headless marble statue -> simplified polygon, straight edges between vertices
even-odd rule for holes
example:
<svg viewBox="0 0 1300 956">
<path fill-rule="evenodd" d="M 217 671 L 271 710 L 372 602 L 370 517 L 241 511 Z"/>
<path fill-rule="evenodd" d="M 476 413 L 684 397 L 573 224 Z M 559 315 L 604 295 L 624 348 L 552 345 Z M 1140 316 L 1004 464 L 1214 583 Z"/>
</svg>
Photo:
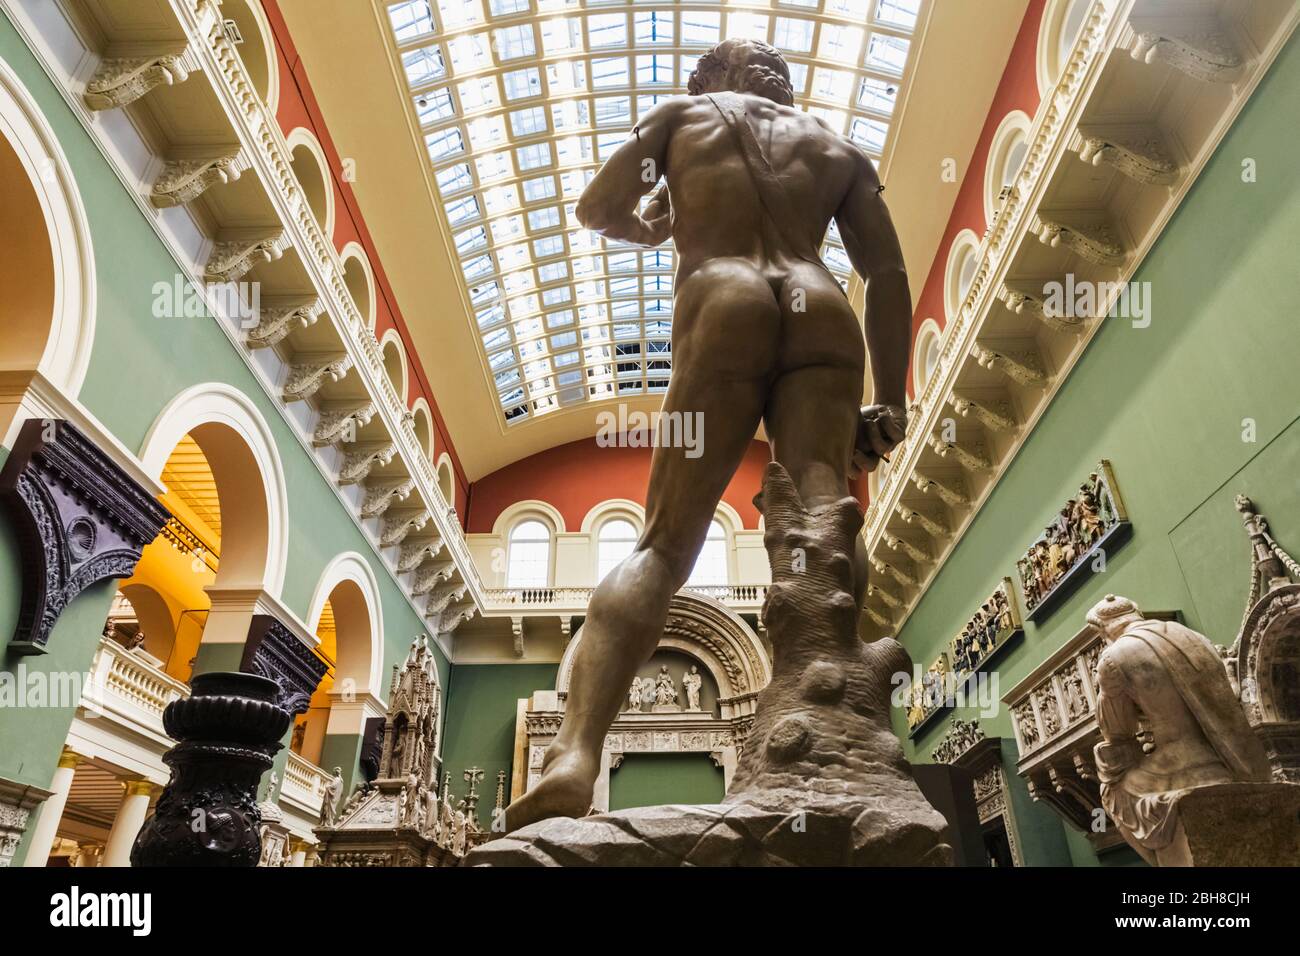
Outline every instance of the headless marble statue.
<svg viewBox="0 0 1300 956">
<path fill-rule="evenodd" d="M 1152 865 L 1187 865 L 1190 861 L 1179 803 L 1190 790 L 1221 784 L 1266 783 L 1271 775 L 1263 745 L 1250 727 L 1229 682 L 1222 658 L 1208 638 L 1176 622 L 1144 619 L 1133 601 L 1109 594 L 1088 613 L 1088 622 L 1100 630 L 1107 645 L 1098 662 L 1098 718 L 1103 740 L 1094 747 L 1103 806 L 1130 845 Z"/>
</svg>

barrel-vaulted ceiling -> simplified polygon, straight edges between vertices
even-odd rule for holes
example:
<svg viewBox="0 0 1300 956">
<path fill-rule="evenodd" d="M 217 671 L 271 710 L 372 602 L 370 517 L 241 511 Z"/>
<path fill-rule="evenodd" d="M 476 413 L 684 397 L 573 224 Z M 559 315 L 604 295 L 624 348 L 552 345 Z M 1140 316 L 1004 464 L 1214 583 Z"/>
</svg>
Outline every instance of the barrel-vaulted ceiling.
<svg viewBox="0 0 1300 956">
<path fill-rule="evenodd" d="M 670 371 L 671 251 L 609 247 L 574 224 L 571 209 L 586 180 L 656 98 L 680 93 L 700 54 L 722 36 L 761 36 L 783 50 L 792 65 L 800 107 L 817 111 L 877 157 L 916 296 L 939 249 L 960 179 L 940 175 L 954 164 L 963 171 L 974 149 L 1029 0 L 936 3 L 932 0 L 616 0 L 276 0 L 291 35 L 291 69 L 305 71 L 344 166 L 387 280 L 382 293 L 394 296 L 467 476 L 471 481 L 539 451 L 597 433 L 605 410 L 625 403 L 630 413 L 654 411 Z M 832 233 L 823 251 L 843 279 L 844 265 Z M 862 284 L 850 279 L 849 296 L 861 312 Z"/>
<path fill-rule="evenodd" d="M 726 37 L 761 39 L 783 51 L 790 65 L 797 106 L 819 116 L 878 161 L 886 148 L 908 68 L 912 36 L 922 0 L 791 0 L 676 3 L 648 0 L 403 0 L 387 5 L 388 21 L 407 87 L 400 91 L 422 136 L 485 370 L 504 420 L 514 426 L 578 403 L 663 392 L 670 378 L 674 252 L 670 243 L 652 251 L 605 240 L 578 225 L 573 208 L 586 183 L 652 105 L 683 91 L 701 53 Z M 852 270 L 833 226 L 821 250 L 826 265 L 847 286 Z"/>
</svg>

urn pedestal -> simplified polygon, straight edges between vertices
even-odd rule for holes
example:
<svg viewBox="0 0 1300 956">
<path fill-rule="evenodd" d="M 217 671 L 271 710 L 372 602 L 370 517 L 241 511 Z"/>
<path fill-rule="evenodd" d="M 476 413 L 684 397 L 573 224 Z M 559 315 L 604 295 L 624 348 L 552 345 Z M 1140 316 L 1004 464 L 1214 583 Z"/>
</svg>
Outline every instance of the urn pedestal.
<svg viewBox="0 0 1300 956">
<path fill-rule="evenodd" d="M 256 866 L 261 855 L 260 812 L 256 803 L 261 775 L 270 768 L 293 716 L 277 703 L 280 690 L 273 681 L 253 674 L 214 672 L 193 677 L 191 697 L 171 703 L 163 713 L 164 729 L 179 743 L 163 757 L 173 773 L 150 818 L 140 832 L 130 855 L 133 867 L 190 866 Z"/>
</svg>

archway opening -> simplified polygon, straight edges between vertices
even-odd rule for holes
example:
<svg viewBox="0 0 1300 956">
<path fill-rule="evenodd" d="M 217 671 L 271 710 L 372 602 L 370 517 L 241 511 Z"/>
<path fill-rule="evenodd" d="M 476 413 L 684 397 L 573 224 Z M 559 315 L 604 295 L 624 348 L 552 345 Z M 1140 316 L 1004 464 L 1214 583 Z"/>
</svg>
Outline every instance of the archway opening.
<svg viewBox="0 0 1300 956">
<path fill-rule="evenodd" d="M 37 192 L 18 154 L 7 138 L 0 136 L 0 207 L 5 210 L 6 228 L 0 232 L 0 288 L 4 288 L 5 306 L 0 311 L 0 372 L 21 376 L 21 381 L 13 381 L 13 392 L 20 393 L 40 363 L 53 330 L 56 293 L 53 252 L 44 212 Z M 7 427 L 13 411 L 7 411 L 0 420 L 0 426 Z"/>
<path fill-rule="evenodd" d="M 121 583 L 119 591 L 135 614 L 135 623 L 144 636 L 143 648 L 169 677 L 187 683 L 190 678 L 211 606 L 211 598 L 206 589 L 216 582 L 221 565 L 224 525 L 218 480 L 203 448 L 191 434 L 186 434 L 168 456 L 159 479 L 168 490 L 161 500 L 171 515 L 158 537 L 145 548 L 132 576 Z"/>
<path fill-rule="evenodd" d="M 315 629 L 319 643 L 315 653 L 327 664 L 327 671 L 312 697 L 307 711 L 297 717 L 291 740 L 291 750 L 307 761 L 320 766 L 334 707 L 339 700 L 349 703 L 373 690 L 371 677 L 377 627 L 365 592 L 355 579 L 345 578 L 334 585 L 323 605 Z"/>
</svg>

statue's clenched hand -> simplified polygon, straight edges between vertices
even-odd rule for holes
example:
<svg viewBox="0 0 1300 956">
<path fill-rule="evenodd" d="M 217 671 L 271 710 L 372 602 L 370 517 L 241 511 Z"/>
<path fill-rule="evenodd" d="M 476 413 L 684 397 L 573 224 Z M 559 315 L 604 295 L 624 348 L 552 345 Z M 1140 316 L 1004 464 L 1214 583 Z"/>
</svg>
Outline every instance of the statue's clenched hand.
<svg viewBox="0 0 1300 956">
<path fill-rule="evenodd" d="M 906 437 L 907 421 L 907 410 L 900 405 L 868 405 L 861 408 L 856 437 L 852 466 L 853 477 L 857 477 L 866 472 L 874 471 L 882 459 L 887 460 L 889 453 Z"/>
</svg>

